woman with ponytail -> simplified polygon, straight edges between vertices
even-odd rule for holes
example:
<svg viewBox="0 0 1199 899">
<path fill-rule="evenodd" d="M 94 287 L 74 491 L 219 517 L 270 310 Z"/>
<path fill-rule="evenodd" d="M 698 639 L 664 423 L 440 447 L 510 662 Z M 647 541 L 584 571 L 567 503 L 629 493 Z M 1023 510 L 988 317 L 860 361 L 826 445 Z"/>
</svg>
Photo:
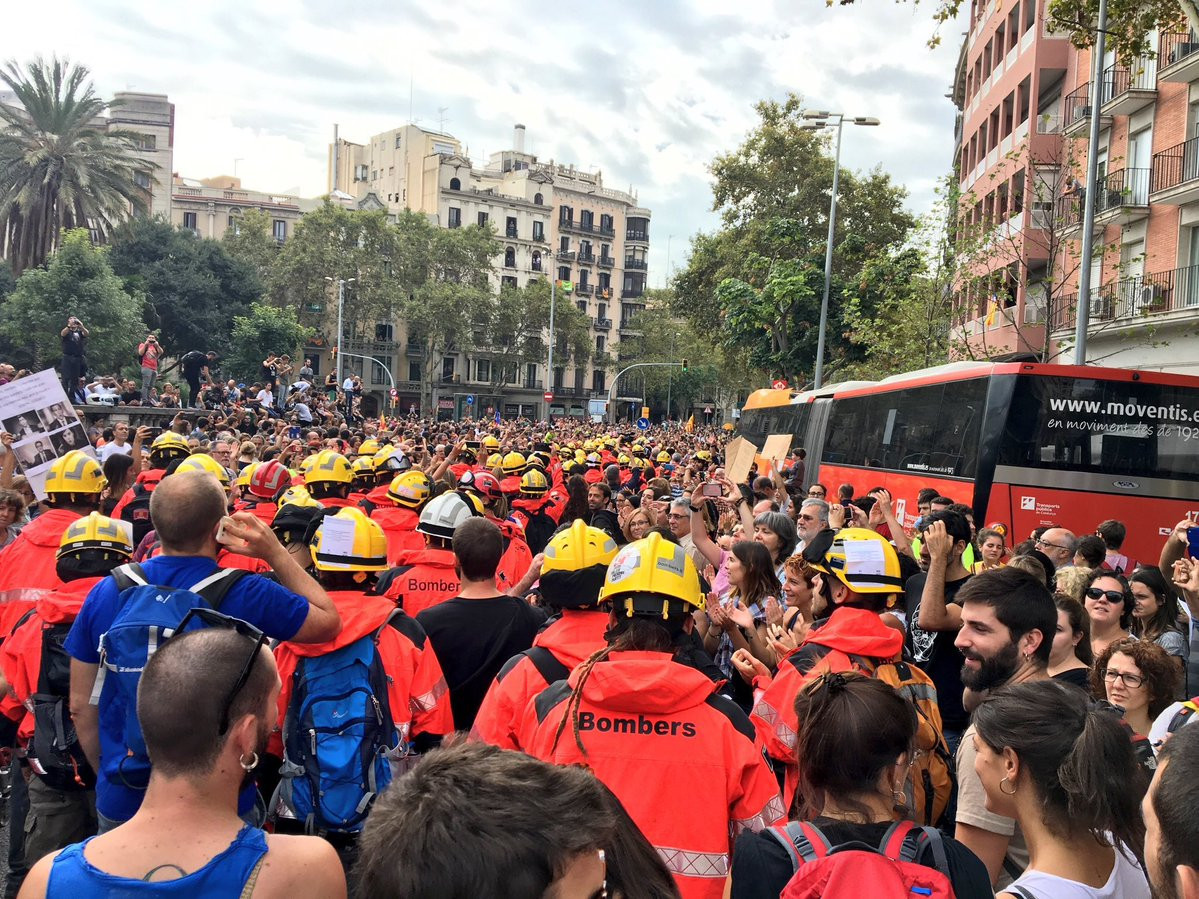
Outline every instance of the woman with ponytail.
<svg viewBox="0 0 1199 899">
<path fill-rule="evenodd" d="M 1150 890 L 1141 863 L 1145 830 L 1139 808 L 1148 781 L 1134 756 L 1126 728 L 1112 709 L 1092 703 L 1077 689 L 1055 681 L 1037 681 L 996 689 L 974 712 L 975 769 L 985 790 L 987 810 L 1016 819 L 1027 843 L 1031 860 L 1025 871 L 997 899 L 1150 899 Z"/>
</svg>

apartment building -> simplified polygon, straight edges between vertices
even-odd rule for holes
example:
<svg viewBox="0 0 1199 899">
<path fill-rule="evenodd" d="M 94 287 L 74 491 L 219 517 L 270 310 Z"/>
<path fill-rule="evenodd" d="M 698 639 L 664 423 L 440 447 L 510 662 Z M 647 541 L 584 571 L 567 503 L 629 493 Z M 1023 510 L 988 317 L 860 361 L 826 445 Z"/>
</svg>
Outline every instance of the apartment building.
<svg viewBox="0 0 1199 899">
<path fill-rule="evenodd" d="M 441 227 L 492 226 L 501 242 L 492 282 L 494 287 L 523 287 L 535 279 L 556 279 L 558 303 L 573 302 L 591 318 L 594 357 L 579 365 L 559 355 L 553 374 L 546 373 L 546 362 L 529 362 L 520 370 L 498 368 L 487 346 L 463 346 L 445 353 L 434 399 L 438 413 L 446 417 L 473 414 L 586 416 L 592 399 L 605 399 L 622 337 L 632 335 L 631 317 L 641 307 L 646 281 L 650 211 L 640 206 L 634 193 L 605 188 L 601 173 L 582 172 L 573 166 L 541 161 L 525 149 L 525 126 L 514 127 L 511 148 L 490 155 L 485 165 L 475 166 L 458 138 L 408 124 L 373 137 L 363 145 L 337 137 L 329 152 L 329 188 L 341 194 L 380 202 L 393 214 L 405 209 L 421 212 Z M 403 322 L 377 323 L 375 334 L 389 339 L 373 341 L 370 354 L 395 372 L 401 411 L 419 406 L 422 346 L 408 334 Z M 382 366 L 368 363 L 363 382 L 387 381 Z M 555 395 L 549 404 L 542 397 L 547 390 Z"/>
<path fill-rule="evenodd" d="M 1062 241 L 1049 214 L 1063 177 L 1065 158 L 1060 105 L 1069 65 L 1070 42 L 1046 28 L 1046 0 L 972 0 L 967 36 L 956 68 L 952 97 L 959 110 L 956 140 L 958 187 L 961 195 L 959 236 L 968 244 L 970 273 L 959 286 L 955 333 L 958 354 L 991 356 L 1038 351 L 1044 344 L 1046 312 L 1053 286 L 1050 263 Z"/>
<path fill-rule="evenodd" d="M 175 174 L 172 179 L 170 222 L 175 225 L 192 231 L 199 237 L 220 240 L 229 228 L 237 228 L 239 220 L 248 210 L 260 210 L 270 215 L 272 235 L 281 244 L 290 236 L 301 215 L 319 205 L 320 200 L 304 199 L 290 195 L 266 193 L 243 188 L 240 177 L 223 175 L 205 179 L 188 179 Z"/>
<path fill-rule="evenodd" d="M 150 215 L 171 216 L 172 185 L 175 108 L 166 95 L 135 92 L 119 92 L 114 95 L 107 122 L 109 128 L 133 131 L 139 135 L 136 153 L 148 163 L 147 168 L 134 174 L 138 185 L 150 191 Z"/>
</svg>

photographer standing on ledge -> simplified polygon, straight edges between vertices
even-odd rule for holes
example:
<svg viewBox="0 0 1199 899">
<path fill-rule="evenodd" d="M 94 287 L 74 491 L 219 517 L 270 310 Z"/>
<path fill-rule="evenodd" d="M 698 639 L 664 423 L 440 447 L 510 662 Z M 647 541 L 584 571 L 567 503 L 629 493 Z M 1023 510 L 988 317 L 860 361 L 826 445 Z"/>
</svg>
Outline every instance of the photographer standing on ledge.
<svg viewBox="0 0 1199 899">
<path fill-rule="evenodd" d="M 150 403 L 150 393 L 154 386 L 157 379 L 159 360 L 164 353 L 154 333 L 150 331 L 143 342 L 139 345 L 137 350 L 141 369 L 142 382 L 141 391 L 141 397 L 143 405 Z"/>
<path fill-rule="evenodd" d="M 71 315 L 60 333 L 62 340 L 62 358 L 61 381 L 65 391 L 69 394 L 79 378 L 86 373 L 86 340 L 89 335 L 88 331 L 76 316 Z"/>
</svg>

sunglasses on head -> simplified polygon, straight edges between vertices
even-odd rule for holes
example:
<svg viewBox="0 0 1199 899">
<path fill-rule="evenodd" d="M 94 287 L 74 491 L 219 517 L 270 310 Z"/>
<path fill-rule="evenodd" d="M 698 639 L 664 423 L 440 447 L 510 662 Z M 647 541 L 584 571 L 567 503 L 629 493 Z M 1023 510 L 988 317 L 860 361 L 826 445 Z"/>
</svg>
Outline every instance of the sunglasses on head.
<svg viewBox="0 0 1199 899">
<path fill-rule="evenodd" d="M 229 731 L 231 706 L 248 681 L 261 650 L 268 642 L 266 635 L 260 630 L 244 620 L 225 615 L 215 610 L 202 607 L 194 607 L 185 615 L 175 633 L 179 634 L 202 627 L 214 627 L 234 630 L 239 634 L 254 641 L 253 649 L 243 665 L 238 676 L 222 704 L 218 732 L 221 737 Z"/>
<path fill-rule="evenodd" d="M 1091 599 L 1097 600 L 1104 597 L 1110 604 L 1123 604 L 1125 600 L 1125 595 L 1122 591 L 1108 590 L 1102 590 L 1096 587 L 1090 587 L 1085 591 L 1085 595 Z"/>
</svg>

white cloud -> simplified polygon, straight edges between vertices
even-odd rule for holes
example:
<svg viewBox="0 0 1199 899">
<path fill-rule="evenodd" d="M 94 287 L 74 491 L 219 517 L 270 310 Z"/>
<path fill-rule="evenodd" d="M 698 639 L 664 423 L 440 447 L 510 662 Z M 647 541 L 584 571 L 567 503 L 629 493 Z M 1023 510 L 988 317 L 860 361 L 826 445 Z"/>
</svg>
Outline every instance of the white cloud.
<svg viewBox="0 0 1199 899">
<path fill-rule="evenodd" d="M 911 191 L 910 208 L 921 213 L 931 205 L 933 184 L 952 164 L 954 109 L 943 95 L 951 82 L 960 38 L 956 27 L 945 26 L 945 45 L 931 52 L 925 45 L 933 27 L 926 7 L 879 2 L 829 7 L 819 0 L 769 0 L 738 9 L 714 0 L 593 3 L 587 6 L 533 0 L 512 8 L 476 0 L 433 7 L 410 2 L 287 0 L 134 3 L 117 0 L 60 0 L 49 28 L 42 10 L 27 4 L 8 10 L 0 44 L 0 58 L 26 60 L 38 53 L 68 55 L 90 67 L 103 94 L 127 88 L 168 94 L 176 106 L 175 168 L 193 178 L 237 171 L 249 188 L 317 195 L 325 190 L 327 148 L 335 121 L 346 138 L 362 139 L 408 120 L 411 83 L 413 116 L 428 128 L 441 122 L 467 145 L 475 158 L 508 146 L 515 121 L 528 125 L 529 149 L 543 157 L 602 170 L 610 187 L 633 188 L 654 212 L 651 283 L 658 285 L 666 273 L 668 237 L 674 267 L 681 265 L 689 235 L 714 226 L 707 165 L 715 154 L 734 148 L 754 124 L 753 103 L 795 90 L 814 106 L 881 118 L 881 128 L 846 130 L 842 163 L 858 170 L 880 165 Z"/>
</svg>

